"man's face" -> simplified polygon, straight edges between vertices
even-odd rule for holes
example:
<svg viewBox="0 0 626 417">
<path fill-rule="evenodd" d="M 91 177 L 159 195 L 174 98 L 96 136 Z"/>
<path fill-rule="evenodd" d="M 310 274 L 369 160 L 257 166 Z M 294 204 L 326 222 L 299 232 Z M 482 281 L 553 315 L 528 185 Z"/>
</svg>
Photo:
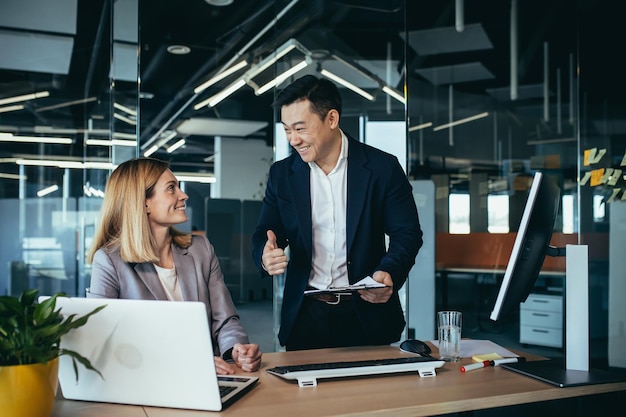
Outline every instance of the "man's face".
<svg viewBox="0 0 626 417">
<path fill-rule="evenodd" d="M 321 167 L 327 163 L 335 164 L 341 147 L 341 135 L 338 128 L 339 116 L 337 110 L 330 110 L 323 120 L 316 114 L 311 111 L 311 106 L 309 100 L 301 100 L 281 107 L 281 118 L 287 138 L 290 144 L 298 153 L 304 162 L 315 162 Z"/>
</svg>

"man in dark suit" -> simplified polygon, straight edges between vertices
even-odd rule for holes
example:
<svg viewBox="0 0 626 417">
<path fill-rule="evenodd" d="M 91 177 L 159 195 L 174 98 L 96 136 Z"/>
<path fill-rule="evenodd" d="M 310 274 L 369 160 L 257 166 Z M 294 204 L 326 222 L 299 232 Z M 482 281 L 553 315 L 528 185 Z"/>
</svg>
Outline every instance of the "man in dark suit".
<svg viewBox="0 0 626 417">
<path fill-rule="evenodd" d="M 422 242 L 422 235 L 411 187 L 396 157 L 359 142 L 346 135 L 339 127 L 342 101 L 337 87 L 329 81 L 309 75 L 297 80 L 280 92 L 273 106 L 280 109 L 280 118 L 293 151 L 292 156 L 273 164 L 270 170 L 263 206 L 253 238 L 253 258 L 264 276 L 286 274 L 282 306 L 279 342 L 289 350 L 347 346 L 389 344 L 399 340 L 405 323 L 398 292 L 406 280 Z M 323 289 L 353 284 L 368 276 L 383 284 L 384 288 L 361 290 L 350 295 L 304 296 L 306 289 Z"/>
</svg>

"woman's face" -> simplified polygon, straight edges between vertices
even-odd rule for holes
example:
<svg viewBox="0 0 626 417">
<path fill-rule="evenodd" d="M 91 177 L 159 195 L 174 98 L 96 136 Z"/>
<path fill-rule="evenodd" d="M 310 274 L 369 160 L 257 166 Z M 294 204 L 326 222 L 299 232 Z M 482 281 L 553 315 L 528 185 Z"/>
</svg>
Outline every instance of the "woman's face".
<svg viewBox="0 0 626 417">
<path fill-rule="evenodd" d="M 173 225 L 182 223 L 188 220 L 185 203 L 189 196 L 180 189 L 178 181 L 169 168 L 160 177 L 154 187 L 152 197 L 146 200 L 146 208 L 150 224 L 153 230 L 157 227 L 169 227 Z"/>
</svg>

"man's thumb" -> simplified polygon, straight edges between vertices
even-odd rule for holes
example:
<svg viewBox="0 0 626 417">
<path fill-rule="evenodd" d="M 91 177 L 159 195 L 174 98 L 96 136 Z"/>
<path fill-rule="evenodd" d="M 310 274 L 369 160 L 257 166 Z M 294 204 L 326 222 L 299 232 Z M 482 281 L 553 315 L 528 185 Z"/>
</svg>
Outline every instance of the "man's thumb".
<svg viewBox="0 0 626 417">
<path fill-rule="evenodd" d="M 271 230 L 267 230 L 267 245 L 271 248 L 269 249 L 274 249 L 277 247 L 276 242 L 276 237 L 275 233 Z"/>
</svg>

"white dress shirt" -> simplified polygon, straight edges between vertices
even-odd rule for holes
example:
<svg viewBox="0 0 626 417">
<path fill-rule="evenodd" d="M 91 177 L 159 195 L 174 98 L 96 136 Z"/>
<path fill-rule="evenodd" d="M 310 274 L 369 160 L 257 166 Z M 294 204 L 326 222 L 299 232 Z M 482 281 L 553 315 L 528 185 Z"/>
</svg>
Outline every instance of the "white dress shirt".
<svg viewBox="0 0 626 417">
<path fill-rule="evenodd" d="M 311 173 L 310 178 L 313 238 L 313 246 L 312 269 L 308 284 L 314 288 L 323 289 L 330 287 L 345 286 L 349 284 L 347 272 L 346 225 L 347 187 L 347 167 L 348 141 L 346 135 L 341 130 L 342 144 L 337 164 L 327 176 L 316 163 L 310 162 Z"/>
</svg>

